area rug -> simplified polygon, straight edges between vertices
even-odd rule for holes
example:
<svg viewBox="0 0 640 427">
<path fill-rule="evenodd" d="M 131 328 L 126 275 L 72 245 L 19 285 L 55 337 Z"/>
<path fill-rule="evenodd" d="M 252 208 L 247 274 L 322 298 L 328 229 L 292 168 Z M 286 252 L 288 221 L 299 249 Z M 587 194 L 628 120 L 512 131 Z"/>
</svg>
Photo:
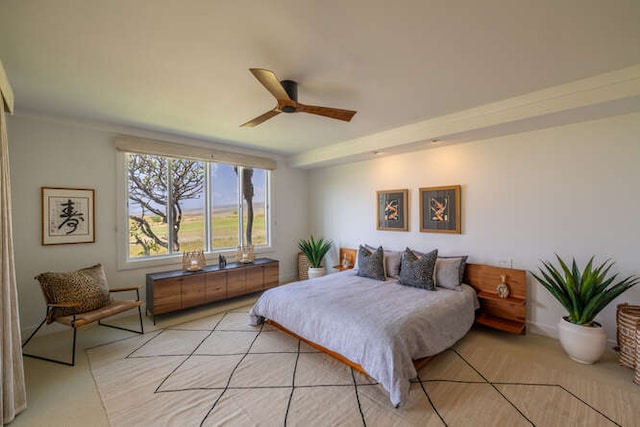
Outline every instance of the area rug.
<svg viewBox="0 0 640 427">
<path fill-rule="evenodd" d="M 388 394 L 375 381 L 275 328 L 268 326 L 253 327 L 248 325 L 247 307 L 86 350 L 95 381 L 111 426 L 448 426 L 611 426 L 622 425 L 613 415 L 564 384 L 573 383 L 579 388 L 586 386 L 577 379 L 566 379 L 563 373 L 533 366 L 527 372 L 506 354 L 492 355 L 491 350 L 475 347 L 471 355 L 464 355 L 456 346 L 433 358 L 419 373 L 419 377 L 411 384 L 410 400 L 397 409 L 390 404 Z M 490 364 L 474 362 L 494 358 Z"/>
</svg>

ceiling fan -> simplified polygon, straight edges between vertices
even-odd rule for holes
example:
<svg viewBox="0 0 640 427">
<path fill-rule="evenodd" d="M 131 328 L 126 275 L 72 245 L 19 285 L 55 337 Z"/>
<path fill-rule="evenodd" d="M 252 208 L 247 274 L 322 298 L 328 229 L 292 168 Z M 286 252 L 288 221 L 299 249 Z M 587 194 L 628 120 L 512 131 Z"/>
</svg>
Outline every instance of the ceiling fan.
<svg viewBox="0 0 640 427">
<path fill-rule="evenodd" d="M 251 68 L 250 71 L 257 79 L 277 100 L 277 105 L 271 110 L 241 125 L 241 127 L 254 127 L 277 115 L 282 112 L 289 113 L 302 112 L 319 115 L 349 122 L 356 113 L 356 111 L 346 110 L 319 106 L 307 105 L 297 102 L 297 82 L 289 80 L 284 80 L 280 81 L 272 71 L 259 68 Z"/>
</svg>

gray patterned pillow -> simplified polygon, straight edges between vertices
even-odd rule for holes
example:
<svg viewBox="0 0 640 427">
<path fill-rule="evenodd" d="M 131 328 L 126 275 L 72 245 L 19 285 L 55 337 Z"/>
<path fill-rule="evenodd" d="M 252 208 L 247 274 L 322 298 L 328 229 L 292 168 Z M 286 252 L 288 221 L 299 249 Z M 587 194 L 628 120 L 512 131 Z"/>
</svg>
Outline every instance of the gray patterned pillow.
<svg viewBox="0 0 640 427">
<path fill-rule="evenodd" d="M 434 271 L 438 250 L 436 249 L 419 257 L 414 254 L 409 248 L 406 248 L 402 257 L 399 278 L 399 283 L 402 285 L 431 290 L 436 290 L 434 279 Z"/>
<path fill-rule="evenodd" d="M 383 264 L 385 272 L 386 277 L 394 278 L 398 278 L 399 273 L 402 254 L 402 251 L 383 250 L 384 262 Z M 367 244 L 362 245 L 370 252 L 374 252 L 376 248 Z"/>
<path fill-rule="evenodd" d="M 381 246 L 372 252 L 362 245 L 359 248 L 357 258 L 358 268 L 357 275 L 383 281 L 386 279 L 384 268 L 384 252 Z"/>
<path fill-rule="evenodd" d="M 80 304 L 75 311 L 71 308 L 62 308 L 51 310 L 47 319 L 49 324 L 57 317 L 90 311 L 103 307 L 110 303 L 109 288 L 103 268 L 101 264 L 92 266 L 68 273 L 63 273 L 49 272 L 38 275 L 35 279 L 39 281 L 43 292 L 48 303 L 64 303 L 75 302 Z"/>
</svg>

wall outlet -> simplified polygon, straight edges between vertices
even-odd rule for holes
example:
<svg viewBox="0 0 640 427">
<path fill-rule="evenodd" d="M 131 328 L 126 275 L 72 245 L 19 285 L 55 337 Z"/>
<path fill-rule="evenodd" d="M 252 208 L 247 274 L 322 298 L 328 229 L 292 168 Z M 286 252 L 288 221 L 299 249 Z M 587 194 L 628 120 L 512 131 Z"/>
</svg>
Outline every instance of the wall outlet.
<svg viewBox="0 0 640 427">
<path fill-rule="evenodd" d="M 512 259 L 510 258 L 500 258 L 497 263 L 499 267 L 502 267 L 511 269 L 512 267 Z"/>
</svg>

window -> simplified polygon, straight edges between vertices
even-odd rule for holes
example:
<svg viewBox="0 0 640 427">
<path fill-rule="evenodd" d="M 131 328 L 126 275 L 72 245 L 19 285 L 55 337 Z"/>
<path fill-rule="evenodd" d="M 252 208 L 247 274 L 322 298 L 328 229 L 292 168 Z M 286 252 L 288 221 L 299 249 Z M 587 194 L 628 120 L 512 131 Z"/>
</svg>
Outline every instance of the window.
<svg viewBox="0 0 640 427">
<path fill-rule="evenodd" d="M 210 215 L 211 244 L 213 250 L 220 250 L 231 247 L 238 246 L 240 232 L 239 213 L 239 199 L 238 176 L 233 166 L 222 164 L 212 164 L 210 171 L 210 189 L 212 204 Z"/>
<path fill-rule="evenodd" d="M 266 245 L 268 241 L 267 237 L 266 214 L 267 210 L 266 199 L 266 171 L 259 169 L 251 169 L 245 168 L 243 171 L 243 215 L 242 222 L 244 231 L 243 244 L 252 244 L 256 246 Z"/>
<path fill-rule="evenodd" d="M 127 172 L 128 224 L 128 244 L 127 259 L 138 260 L 180 253 L 184 251 L 204 250 L 210 252 L 234 249 L 241 244 L 251 244 L 258 247 L 269 245 L 268 201 L 269 197 L 269 171 L 264 169 L 230 165 L 222 163 L 177 158 L 148 154 L 125 153 Z"/>
</svg>

